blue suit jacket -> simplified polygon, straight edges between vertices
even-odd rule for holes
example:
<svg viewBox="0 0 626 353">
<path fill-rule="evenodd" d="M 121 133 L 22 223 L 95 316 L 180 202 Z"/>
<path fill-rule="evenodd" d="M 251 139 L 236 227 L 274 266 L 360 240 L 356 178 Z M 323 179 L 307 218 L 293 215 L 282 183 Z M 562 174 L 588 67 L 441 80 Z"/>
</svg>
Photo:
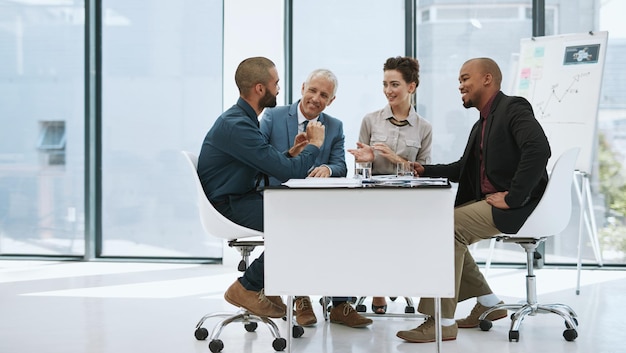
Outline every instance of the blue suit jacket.
<svg viewBox="0 0 626 353">
<path fill-rule="evenodd" d="M 265 112 L 260 123 L 260 128 L 262 133 L 268 142 L 280 151 L 286 151 L 293 146 L 294 140 L 298 132 L 298 112 L 297 112 L 299 100 L 291 105 L 278 107 L 264 110 Z M 348 174 L 345 159 L 343 124 L 341 121 L 322 112 L 318 119 L 325 127 L 325 140 L 315 161 L 314 168 L 323 164 L 329 166 L 332 172 L 331 177 L 344 177 Z M 276 185 L 281 183 L 275 178 L 270 178 L 270 185 Z"/>
<path fill-rule="evenodd" d="M 304 178 L 320 152 L 316 146 L 310 144 L 296 157 L 290 158 L 266 142 L 265 137 L 260 133 L 258 119 L 254 110 L 245 100 L 239 98 L 236 105 L 224 112 L 215 122 L 205 137 L 198 159 L 198 173 L 207 197 L 213 202 L 236 199 L 255 192 L 255 181 L 260 172 L 283 181 L 293 178 Z M 259 213 L 262 218 L 262 209 L 258 209 Z"/>
</svg>

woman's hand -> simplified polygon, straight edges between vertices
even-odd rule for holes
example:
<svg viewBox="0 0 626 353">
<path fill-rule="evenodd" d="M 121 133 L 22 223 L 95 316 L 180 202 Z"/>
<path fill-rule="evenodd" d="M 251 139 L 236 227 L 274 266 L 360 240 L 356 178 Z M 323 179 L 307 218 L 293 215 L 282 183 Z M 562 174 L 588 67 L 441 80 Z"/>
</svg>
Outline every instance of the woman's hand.
<svg viewBox="0 0 626 353">
<path fill-rule="evenodd" d="M 374 152 L 374 148 L 368 145 L 364 144 L 360 142 L 357 142 L 357 149 L 348 149 L 347 151 L 355 156 L 356 162 L 372 162 L 375 157 Z"/>
<path fill-rule="evenodd" d="M 390 147 L 383 143 L 376 143 L 372 145 L 372 147 L 375 151 L 378 151 L 381 156 L 387 159 L 393 163 L 397 163 L 405 161 L 395 153 Z"/>
</svg>

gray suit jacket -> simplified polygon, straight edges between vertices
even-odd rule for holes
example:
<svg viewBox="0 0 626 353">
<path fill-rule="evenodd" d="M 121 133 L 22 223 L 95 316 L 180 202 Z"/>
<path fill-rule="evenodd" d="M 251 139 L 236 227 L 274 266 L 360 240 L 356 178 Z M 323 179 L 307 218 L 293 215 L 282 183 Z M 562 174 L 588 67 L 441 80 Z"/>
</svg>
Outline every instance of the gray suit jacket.
<svg viewBox="0 0 626 353">
<path fill-rule="evenodd" d="M 299 101 L 290 105 L 266 109 L 260 123 L 260 128 L 262 133 L 268 142 L 280 151 L 286 151 L 293 146 L 294 140 L 298 132 L 298 114 L 297 112 Z M 325 138 L 324 143 L 315 162 L 314 167 L 324 164 L 331 168 L 331 177 L 345 177 L 347 173 L 345 158 L 343 125 L 341 121 L 322 112 L 318 119 L 325 127 Z M 281 183 L 276 179 L 270 177 L 270 185 L 278 185 Z"/>
</svg>

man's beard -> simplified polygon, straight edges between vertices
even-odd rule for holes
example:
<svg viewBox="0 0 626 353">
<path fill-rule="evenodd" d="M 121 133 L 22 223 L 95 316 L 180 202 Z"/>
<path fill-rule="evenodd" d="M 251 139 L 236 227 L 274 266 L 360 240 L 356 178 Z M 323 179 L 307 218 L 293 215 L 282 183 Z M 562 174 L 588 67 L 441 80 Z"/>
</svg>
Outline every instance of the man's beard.
<svg viewBox="0 0 626 353">
<path fill-rule="evenodd" d="M 260 108 L 262 109 L 268 107 L 266 108 L 271 108 L 276 106 L 277 104 L 276 96 L 272 94 L 269 90 L 266 90 L 266 94 L 260 99 L 259 104 Z"/>
<path fill-rule="evenodd" d="M 474 107 L 475 107 L 475 106 L 472 100 L 471 99 L 467 101 L 468 102 L 463 101 L 463 106 L 468 109 Z"/>
</svg>

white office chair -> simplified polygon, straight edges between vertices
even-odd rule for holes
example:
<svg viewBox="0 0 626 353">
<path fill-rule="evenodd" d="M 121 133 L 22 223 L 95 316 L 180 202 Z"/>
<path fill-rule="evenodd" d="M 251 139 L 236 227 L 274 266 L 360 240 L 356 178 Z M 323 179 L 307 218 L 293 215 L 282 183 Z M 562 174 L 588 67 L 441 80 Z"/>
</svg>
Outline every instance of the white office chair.
<svg viewBox="0 0 626 353">
<path fill-rule="evenodd" d="M 585 191 L 585 186 L 588 187 L 588 183 L 586 174 L 575 171 L 573 175 L 573 181 L 580 208 L 580 221 L 578 239 L 577 274 L 577 279 L 575 292 L 578 296 L 580 293 L 580 281 L 582 265 L 582 234 L 583 222 L 586 226 L 587 232 L 590 238 L 590 243 L 594 252 L 598 265 L 603 267 L 603 260 L 601 255 L 599 242 L 595 230 L 596 228 L 592 210 L 585 210 L 584 206 L 586 202 L 581 199 L 587 195 L 591 195 L 591 191 Z M 498 237 L 490 238 L 489 248 L 484 267 L 484 277 L 487 278 L 489 273 Z M 476 252 L 479 242 L 470 245 L 470 251 Z M 582 178 L 582 188 L 579 184 L 577 178 Z"/>
<path fill-rule="evenodd" d="M 227 240 L 229 246 L 238 250 L 242 254 L 242 258 L 237 269 L 243 272 L 247 268 L 250 254 L 256 246 L 262 246 L 264 242 L 262 232 L 241 226 L 231 221 L 218 212 L 208 200 L 204 191 L 197 173 L 197 167 L 198 157 L 190 152 L 182 151 L 189 165 L 197 191 L 197 202 L 201 223 L 206 233 Z M 242 309 L 236 313 L 213 313 L 203 316 L 197 324 L 194 334 L 197 340 L 205 340 L 210 337 L 209 349 L 214 353 L 219 352 L 223 349 L 224 345 L 219 336 L 225 326 L 233 322 L 243 322 L 246 331 L 251 332 L 256 330 L 258 321 L 264 323 L 269 329 L 274 338 L 272 345 L 275 350 L 282 351 L 286 346 L 286 340 L 280 337 L 279 329 L 274 322 L 266 317 L 261 317 Z M 202 326 L 206 319 L 217 317 L 224 318 L 215 325 L 210 335 L 207 329 Z M 303 328 L 294 328 L 294 337 L 302 336 Z"/>
<path fill-rule="evenodd" d="M 509 341 L 519 341 L 519 328 L 524 318 L 528 315 L 532 316 L 538 313 L 553 313 L 561 316 L 565 321 L 566 329 L 563 333 L 563 337 L 568 341 L 574 341 L 577 337 L 577 317 L 572 308 L 564 304 L 538 304 L 537 299 L 535 277 L 533 271 L 534 254 L 537 246 L 551 236 L 556 235 L 563 231 L 569 222 L 571 214 L 571 188 L 576 160 L 579 152 L 579 148 L 572 148 L 563 153 L 558 159 L 554 165 L 544 194 L 538 205 L 521 228 L 516 234 L 505 234 L 498 237 L 500 241 L 517 243 L 525 249 L 527 256 L 526 303 L 514 304 L 500 304 L 489 309 L 479 317 L 481 330 L 487 331 L 492 327 L 492 323 L 485 319 L 488 314 L 498 309 L 516 310 L 511 316 L 512 321 L 509 333 Z"/>
</svg>

